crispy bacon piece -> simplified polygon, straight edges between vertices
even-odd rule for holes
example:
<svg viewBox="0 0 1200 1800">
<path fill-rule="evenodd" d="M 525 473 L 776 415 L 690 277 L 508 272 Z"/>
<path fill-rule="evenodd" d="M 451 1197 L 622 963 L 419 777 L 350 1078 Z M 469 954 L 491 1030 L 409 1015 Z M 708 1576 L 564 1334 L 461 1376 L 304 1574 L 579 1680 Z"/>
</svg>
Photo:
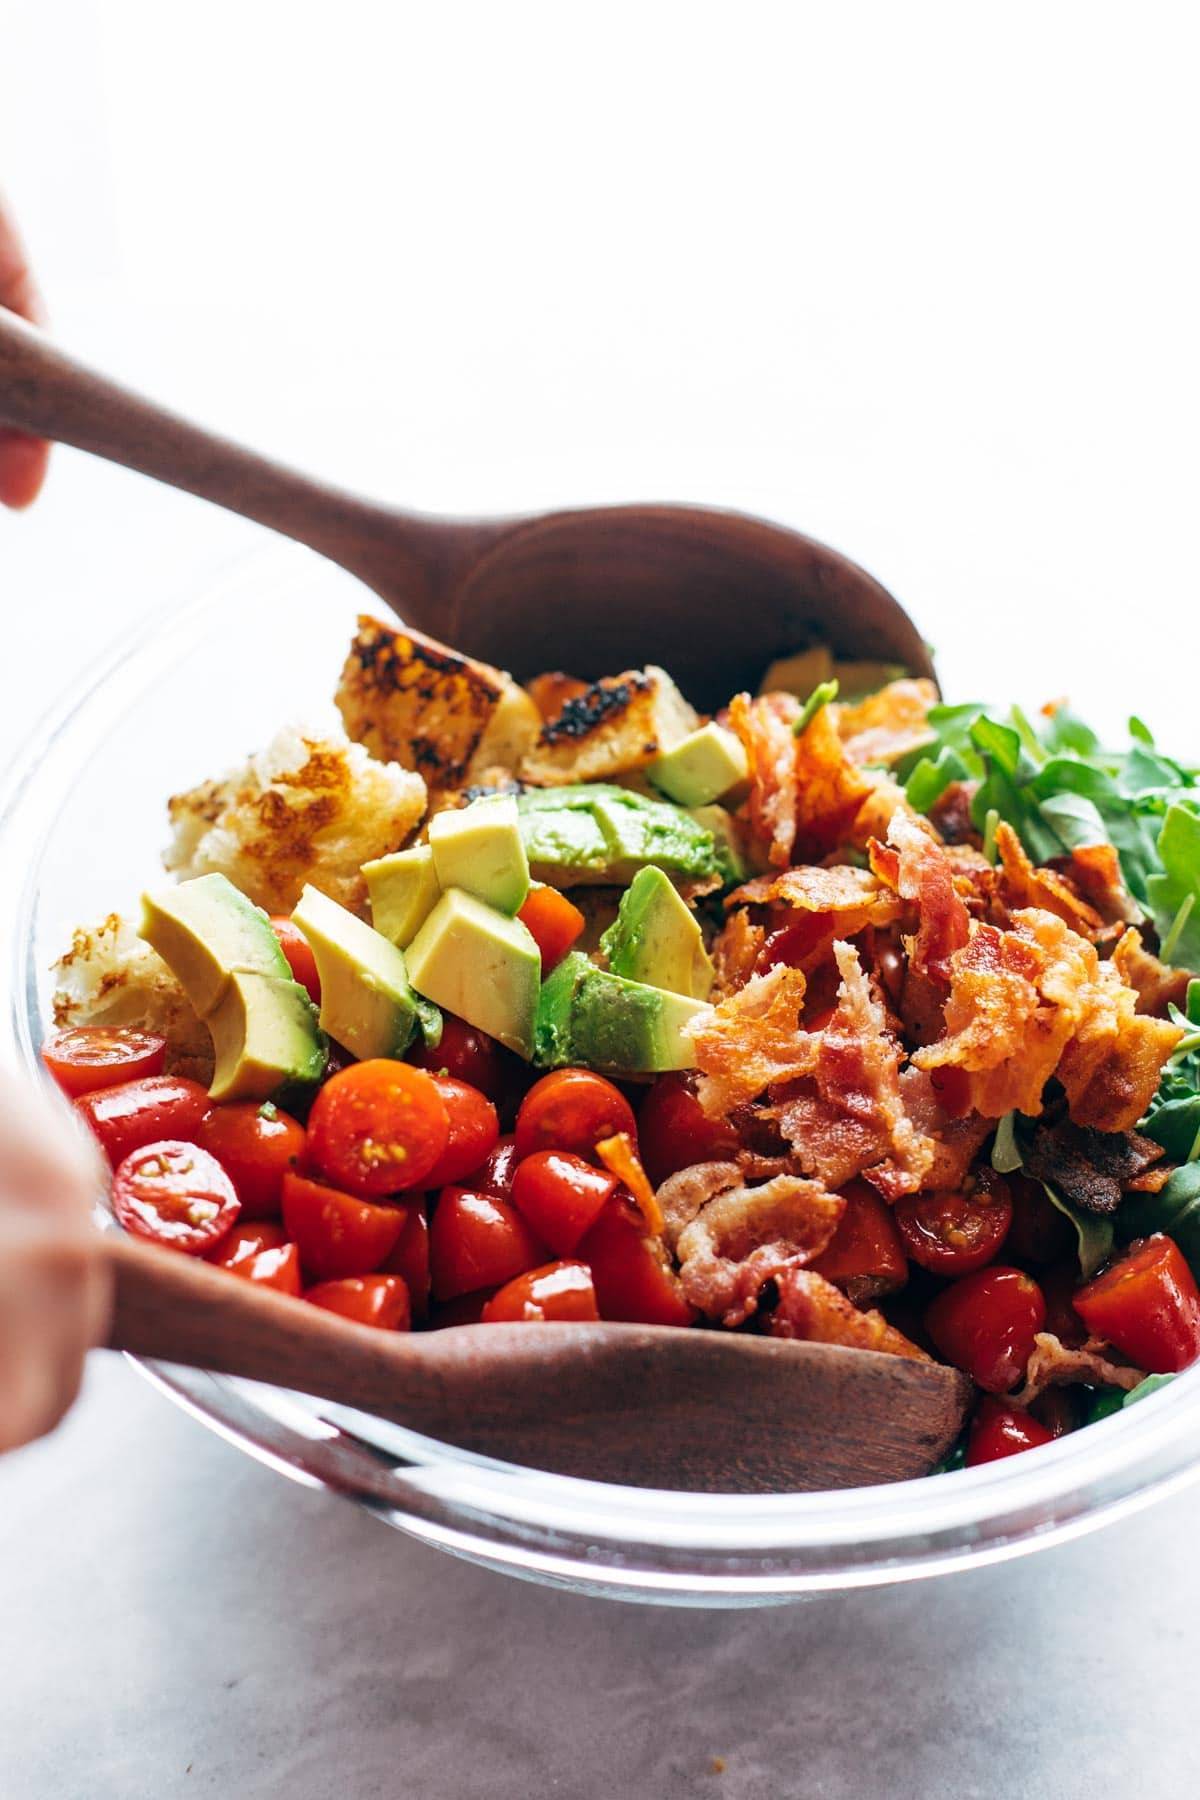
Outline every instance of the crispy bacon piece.
<svg viewBox="0 0 1200 1800">
<path fill-rule="evenodd" d="M 1164 1152 L 1160 1145 L 1135 1132 L 1108 1133 L 1078 1126 L 1064 1119 L 1051 1127 L 1039 1126 L 1034 1133 L 1024 1163 L 1030 1175 L 1052 1185 L 1077 1207 L 1101 1215 L 1115 1213 L 1125 1188 L 1163 1160 Z"/>
<path fill-rule="evenodd" d="M 1094 939 L 1104 933 L 1107 924 L 1100 914 L 1077 894 L 1068 880 L 1051 867 L 1035 867 L 1024 848 L 1017 834 L 1007 822 L 999 822 L 995 837 L 1001 872 L 997 885 L 997 897 L 1005 912 L 996 922 L 1006 924 L 1010 915 L 1022 908 L 1038 908 L 1056 915 L 1081 936 Z"/>
<path fill-rule="evenodd" d="M 896 886 L 902 897 L 918 905 L 919 924 L 909 963 L 914 971 L 948 987 L 950 978 L 950 958 L 967 944 L 970 920 L 967 909 L 956 887 L 953 871 L 942 847 L 901 812 L 889 823 L 888 842 L 897 853 Z"/>
<path fill-rule="evenodd" d="M 844 1198 L 827 1192 L 821 1184 L 782 1174 L 758 1187 L 735 1186 L 713 1196 L 679 1234 L 675 1244 L 684 1293 L 692 1304 L 727 1327 L 737 1327 L 756 1310 L 763 1285 L 819 1255 L 832 1238 L 845 1207 Z"/>
<path fill-rule="evenodd" d="M 923 1187 L 930 1191 L 951 1191 L 961 1188 L 978 1153 L 993 1128 L 993 1121 L 972 1110 L 956 1117 L 948 1109 L 931 1073 L 910 1064 L 900 1075 L 899 1084 L 902 1103 L 916 1130 L 933 1144 L 933 1160 L 923 1179 Z"/>
<path fill-rule="evenodd" d="M 750 788 L 745 807 L 751 833 L 769 864 L 784 868 L 791 860 L 796 837 L 797 798 L 798 794 L 796 744 L 793 727 L 801 709 L 795 697 L 775 692 L 752 700 L 744 693 L 734 696 L 729 708 L 728 724 L 745 749 L 749 765 Z"/>
<path fill-rule="evenodd" d="M 829 867 L 806 865 L 759 877 L 743 885 L 727 899 L 726 906 L 776 904 L 813 914 L 849 921 L 839 934 L 848 938 L 868 924 L 883 927 L 892 924 L 902 911 L 896 898 L 871 872 L 842 863 Z"/>
<path fill-rule="evenodd" d="M 903 1105 L 899 1077 L 902 1048 L 889 1030 L 885 1010 L 874 994 L 853 947 L 839 940 L 833 947 L 842 980 L 835 1012 L 825 1028 L 808 1039 L 812 1048 L 809 1070 L 796 1070 L 801 1078 L 774 1090 L 772 1111 L 801 1168 L 835 1190 L 856 1175 L 864 1173 L 888 1200 L 921 1188 L 936 1157 L 934 1143 L 917 1130 Z"/>
<path fill-rule="evenodd" d="M 971 805 L 979 783 L 965 780 L 950 782 L 931 807 L 928 817 L 946 844 L 978 847 L 982 841 L 971 819 Z"/>
<path fill-rule="evenodd" d="M 1162 1065 L 1181 1035 L 1177 1027 L 1135 1013 L 1136 997 L 1112 962 L 1101 964 L 1094 946 L 1071 930 L 1061 918 L 1036 907 L 1016 912 L 1011 931 L 974 923 L 968 944 L 951 958 L 951 993 L 945 1009 L 946 1036 L 916 1051 L 913 1061 L 924 1070 L 957 1067 L 969 1073 L 971 1106 L 992 1119 L 1014 1109 L 1036 1117 L 1046 1081 L 1056 1074 L 1066 1091 L 1071 1119 L 1105 1132 L 1128 1131 L 1144 1113 L 1158 1084 Z"/>
<path fill-rule="evenodd" d="M 1166 1016 L 1169 1003 L 1183 1008 L 1192 972 L 1166 965 L 1156 956 L 1144 949 L 1140 933 L 1133 929 L 1125 931 L 1113 951 L 1112 960 L 1122 979 L 1137 995 L 1136 1012 L 1159 1017 Z"/>
<path fill-rule="evenodd" d="M 806 1072 L 813 1058 L 812 1039 L 799 1028 L 807 981 L 801 972 L 782 965 L 749 980 L 745 986 L 704 1010 L 683 1030 L 692 1041 L 701 1078 L 696 1089 L 701 1105 L 710 1117 L 722 1117 L 762 1094 L 770 1084 Z"/>
<path fill-rule="evenodd" d="M 681 1233 L 716 1196 L 737 1187 L 743 1178 L 739 1163 L 729 1160 L 695 1164 L 673 1173 L 656 1190 L 656 1199 L 663 1218 L 663 1232 L 668 1245 L 673 1252 Z"/>
<path fill-rule="evenodd" d="M 938 699 L 936 685 L 926 678 L 904 678 L 892 682 L 857 703 L 839 705 L 833 710 L 837 730 L 850 760 L 858 764 L 880 765 L 895 761 L 908 752 L 932 741 L 933 735 L 927 721 L 928 712 Z"/>
<path fill-rule="evenodd" d="M 1110 1361 L 1111 1347 L 1102 1340 L 1090 1339 L 1080 1348 L 1067 1347 L 1053 1333 L 1043 1332 L 1036 1335 L 1022 1387 L 1005 1397 L 1005 1404 L 1026 1409 L 1049 1387 L 1082 1383 L 1092 1386 L 1113 1386 L 1129 1392 L 1146 1378 L 1144 1372 L 1130 1365 Z"/>
<path fill-rule="evenodd" d="M 1144 916 L 1140 907 L 1126 887 L 1121 869 L 1118 852 L 1111 843 L 1078 847 L 1061 865 L 1079 893 L 1094 907 L 1106 924 L 1139 923 Z"/>
<path fill-rule="evenodd" d="M 743 908 L 732 912 L 713 942 L 711 952 L 715 973 L 715 992 L 719 999 L 744 986 L 753 974 L 766 937 L 765 928 L 752 922 L 749 912 Z"/>
<path fill-rule="evenodd" d="M 867 792 L 860 805 L 847 835 L 847 842 L 860 849 L 865 849 L 872 839 L 884 840 L 891 820 L 900 812 L 932 835 L 934 829 L 927 820 L 910 806 L 903 790 L 886 771 L 862 771 L 863 778 L 868 784 Z"/>
<path fill-rule="evenodd" d="M 846 755 L 828 707 L 821 708 L 794 742 L 797 809 L 795 848 L 797 856 L 817 861 L 845 841 L 873 784 Z"/>
<path fill-rule="evenodd" d="M 876 1310 L 860 1311 L 837 1287 L 810 1269 L 793 1267 L 776 1277 L 780 1300 L 768 1319 L 768 1330 L 773 1336 L 841 1345 L 899 1355 L 917 1360 L 932 1360 L 891 1324 Z"/>
</svg>

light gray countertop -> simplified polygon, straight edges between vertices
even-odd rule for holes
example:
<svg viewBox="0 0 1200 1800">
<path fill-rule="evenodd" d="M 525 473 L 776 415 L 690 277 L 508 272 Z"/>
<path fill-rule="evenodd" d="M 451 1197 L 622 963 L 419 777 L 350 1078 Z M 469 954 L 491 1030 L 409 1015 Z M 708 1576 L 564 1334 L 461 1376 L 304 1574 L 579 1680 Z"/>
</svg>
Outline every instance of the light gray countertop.
<svg viewBox="0 0 1200 1800">
<path fill-rule="evenodd" d="M 57 1436 L 0 1464 L 0 1792 L 6 1800 L 164 1800 L 208 1794 L 245 1800 L 366 1800 L 405 1793 L 441 1800 L 560 1794 L 580 1800 L 844 1796 L 849 1800 L 1049 1800 L 1195 1792 L 1195 1755 L 1189 1723 L 1200 1636 L 1194 1490 L 1086 1539 L 1023 1561 L 938 1581 L 748 1613 L 662 1609 L 598 1601 L 520 1583 L 428 1551 L 343 1502 L 297 1487 L 242 1456 L 166 1403 L 127 1366 L 107 1359 L 96 1366 L 83 1402 Z"/>
</svg>

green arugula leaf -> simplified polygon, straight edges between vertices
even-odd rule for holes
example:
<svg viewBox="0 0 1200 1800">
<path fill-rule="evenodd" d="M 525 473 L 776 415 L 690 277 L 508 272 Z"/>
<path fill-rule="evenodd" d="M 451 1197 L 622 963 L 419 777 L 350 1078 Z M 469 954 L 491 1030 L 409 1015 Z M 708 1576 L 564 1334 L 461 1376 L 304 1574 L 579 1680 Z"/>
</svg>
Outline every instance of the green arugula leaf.
<svg viewBox="0 0 1200 1800">
<path fill-rule="evenodd" d="M 1114 1242 L 1114 1226 L 1111 1218 L 1104 1218 L 1075 1207 L 1048 1184 L 1043 1182 L 1042 1187 L 1053 1206 L 1068 1218 L 1076 1231 L 1078 1256 L 1081 1272 L 1086 1281 L 1095 1275 L 1112 1254 Z"/>
<path fill-rule="evenodd" d="M 1170 959 L 1178 966 L 1200 968 L 1200 913 L 1195 910 L 1200 894 L 1200 815 L 1184 802 L 1179 800 L 1167 808 L 1157 843 L 1160 871 L 1149 875 L 1146 884 L 1147 896 L 1155 926 L 1164 942 L 1171 936 Z M 1177 927 L 1178 916 L 1190 900 L 1191 904 L 1181 926 Z"/>
<path fill-rule="evenodd" d="M 793 726 L 794 736 L 800 736 L 820 710 L 826 705 L 836 699 L 839 691 L 839 684 L 836 678 L 819 683 L 812 691 L 805 702 Z"/>
</svg>

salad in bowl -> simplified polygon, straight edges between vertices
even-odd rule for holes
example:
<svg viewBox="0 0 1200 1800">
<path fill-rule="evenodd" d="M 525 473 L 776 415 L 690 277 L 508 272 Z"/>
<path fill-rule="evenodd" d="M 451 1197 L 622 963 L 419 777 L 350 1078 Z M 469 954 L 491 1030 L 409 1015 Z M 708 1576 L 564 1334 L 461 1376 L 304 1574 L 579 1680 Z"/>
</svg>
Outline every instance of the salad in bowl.
<svg viewBox="0 0 1200 1800">
<path fill-rule="evenodd" d="M 1135 719 L 1129 749 L 1112 753 L 1061 703 L 1037 716 L 941 702 L 932 683 L 811 651 L 774 665 L 712 718 L 699 717 L 662 668 L 631 669 L 591 683 L 551 672 L 525 686 L 408 628 L 362 618 L 336 688 L 343 733 L 288 726 L 247 763 L 172 798 L 165 878 L 130 908 L 79 928 L 58 963 L 46 1065 L 86 1119 L 112 1164 L 112 1209 L 128 1231 L 382 1330 L 597 1318 L 755 1333 L 948 1362 L 970 1375 L 978 1396 L 953 1462 L 981 1463 L 1039 1447 L 1137 1399 L 1200 1355 L 1200 985 L 1200 799 L 1194 771 L 1161 752 Z"/>
</svg>

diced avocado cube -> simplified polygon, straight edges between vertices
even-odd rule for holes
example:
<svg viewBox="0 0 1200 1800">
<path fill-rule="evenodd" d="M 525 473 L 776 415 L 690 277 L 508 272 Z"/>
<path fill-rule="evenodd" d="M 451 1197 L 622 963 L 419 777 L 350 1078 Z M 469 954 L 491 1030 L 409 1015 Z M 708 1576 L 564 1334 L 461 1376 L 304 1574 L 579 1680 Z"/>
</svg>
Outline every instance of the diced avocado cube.
<svg viewBox="0 0 1200 1800">
<path fill-rule="evenodd" d="M 438 812 L 430 821 L 428 835 L 436 875 L 442 890 L 458 887 L 500 911 L 512 916 L 520 909 L 529 891 L 529 866 L 521 834 L 516 802 L 512 795 L 502 794 L 475 800 L 465 807 Z"/>
<path fill-rule="evenodd" d="M 617 919 L 600 940 L 613 974 L 702 1001 L 709 998 L 715 974 L 697 920 L 663 871 L 649 866 L 640 871 L 622 897 Z"/>
<path fill-rule="evenodd" d="M 540 952 L 532 935 L 520 920 L 511 918 L 458 887 L 446 890 L 407 950 L 408 976 L 417 992 L 491 1036 L 528 1060 L 532 1055 L 541 970 Z"/>
<path fill-rule="evenodd" d="M 714 802 L 746 782 L 749 770 L 746 752 L 737 737 L 713 720 L 687 736 L 648 768 L 647 775 L 653 785 L 679 805 L 690 808 Z"/>
<path fill-rule="evenodd" d="M 400 949 L 406 948 L 440 896 L 441 888 L 434 865 L 432 849 L 426 844 L 370 861 L 361 866 L 367 886 L 374 928 Z"/>
<path fill-rule="evenodd" d="M 713 804 L 689 809 L 690 815 L 701 827 L 711 833 L 714 845 L 714 857 L 725 886 L 732 886 L 745 880 L 747 872 L 743 842 L 737 822 L 729 811 L 722 805 Z"/>
<path fill-rule="evenodd" d="M 290 969 L 265 913 L 253 905 L 223 874 L 215 873 L 187 880 L 154 895 L 144 894 L 140 935 L 168 964 L 198 1016 L 206 1018 L 222 997 L 227 980 L 234 970 L 254 970 L 265 975 L 290 978 Z"/>
<path fill-rule="evenodd" d="M 707 878 L 720 872 L 711 832 L 680 808 L 612 783 L 593 783 L 555 789 L 527 790 L 517 801 L 522 836 L 534 878 L 563 888 L 590 882 L 625 884 L 647 863 L 690 877 Z"/>
<path fill-rule="evenodd" d="M 656 1073 L 694 1066 L 693 1046 L 682 1030 L 702 1009 L 703 1003 L 598 969 L 581 953 L 571 952 L 543 983 L 537 1014 L 536 1061 L 546 1067 L 580 1064 L 617 1074 Z"/>
<path fill-rule="evenodd" d="M 526 793 L 518 804 L 522 837 L 531 871 L 535 878 L 557 885 L 567 885 L 571 878 L 603 878 L 610 859 L 608 838 L 588 807 L 578 806 L 549 807 L 528 804 L 535 796 Z"/>
<path fill-rule="evenodd" d="M 291 917 L 313 951 L 321 986 L 320 1024 L 326 1033 L 357 1058 L 400 1057 L 410 1042 L 416 1026 L 416 1001 L 408 977 L 403 953 L 377 930 L 312 886 L 306 886 Z"/>
<path fill-rule="evenodd" d="M 208 1017 L 216 1059 L 210 1093 L 214 1100 L 266 1100 L 288 1084 L 310 1085 L 319 1081 L 326 1063 L 326 1049 L 317 1028 L 315 1009 L 305 989 L 292 979 L 250 970 L 236 970 L 229 976 L 221 998 Z"/>
</svg>

